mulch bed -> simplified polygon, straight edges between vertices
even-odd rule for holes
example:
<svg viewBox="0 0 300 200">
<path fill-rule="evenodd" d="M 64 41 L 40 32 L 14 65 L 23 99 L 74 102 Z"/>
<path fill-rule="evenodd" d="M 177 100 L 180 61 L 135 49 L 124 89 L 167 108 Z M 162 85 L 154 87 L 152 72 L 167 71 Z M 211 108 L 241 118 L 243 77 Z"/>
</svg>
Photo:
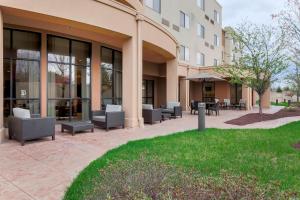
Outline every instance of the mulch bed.
<svg viewBox="0 0 300 200">
<path fill-rule="evenodd" d="M 300 116 L 300 108 L 296 108 L 296 109 L 292 111 L 285 109 L 283 109 L 273 114 L 264 114 L 260 115 L 259 113 L 253 113 L 245 115 L 239 118 L 224 122 L 227 124 L 230 124 L 235 125 L 242 126 L 259 122 L 274 120 L 282 118 Z"/>
<path fill-rule="evenodd" d="M 294 148 L 300 150 L 300 142 L 294 145 L 293 146 Z"/>
</svg>

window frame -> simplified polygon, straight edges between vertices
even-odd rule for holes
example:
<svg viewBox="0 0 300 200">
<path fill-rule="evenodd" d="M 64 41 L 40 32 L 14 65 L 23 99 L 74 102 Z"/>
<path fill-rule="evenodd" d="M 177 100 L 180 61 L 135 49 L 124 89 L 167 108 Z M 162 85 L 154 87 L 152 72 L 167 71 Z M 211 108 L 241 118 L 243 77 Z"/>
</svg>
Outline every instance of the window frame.
<svg viewBox="0 0 300 200">
<path fill-rule="evenodd" d="M 155 97 L 155 91 L 154 93 L 155 87 L 155 82 L 154 80 L 144 79 L 143 80 L 143 85 L 145 82 L 145 90 L 146 90 L 145 92 L 146 96 L 142 96 L 143 105 L 144 104 L 144 100 L 146 100 L 146 102 L 148 102 L 149 99 L 152 99 L 152 103 L 151 103 L 154 107 Z M 148 83 L 151 83 L 152 85 L 152 93 L 151 91 L 152 96 L 149 96 L 147 95 L 149 90 Z M 147 103 L 145 103 L 145 104 L 149 104 Z"/>
<path fill-rule="evenodd" d="M 13 102 L 16 101 L 26 101 L 31 102 L 29 101 L 34 101 L 38 102 L 39 106 L 39 113 L 33 113 L 36 114 L 40 114 L 41 112 L 41 78 L 42 74 L 41 69 L 41 61 L 42 41 L 42 34 L 38 32 L 7 27 L 3 27 L 3 33 L 5 31 L 4 30 L 8 30 L 10 35 L 10 45 L 8 54 L 7 52 L 8 57 L 5 57 L 4 51 L 4 47 L 3 50 L 3 66 L 5 61 L 9 61 L 10 75 L 10 81 L 9 85 L 10 89 L 9 94 L 10 92 L 9 97 L 4 97 L 4 90 L 3 93 L 3 101 L 9 101 L 9 107 L 10 111 L 9 116 L 11 116 L 13 111 Z M 27 61 L 36 62 L 38 63 L 39 73 L 39 90 L 38 88 L 39 94 L 37 98 L 29 98 L 31 97 L 25 98 L 21 98 L 13 97 L 13 85 L 15 81 L 14 79 L 13 81 L 13 75 L 12 71 L 14 62 L 18 62 L 16 61 Z M 40 55 L 39 59 L 18 58 L 16 58 L 12 56 L 13 41 L 13 32 L 15 31 L 28 33 L 32 33 L 37 35 L 39 39 L 39 49 Z M 5 119 L 4 112 L 5 114 L 4 103 L 3 105 L 3 119 Z M 4 82 L 5 80 L 3 76 L 3 78 L 3 89 L 4 87 Z M 3 67 L 3 73 L 4 71 L 4 65 Z M 4 41 L 2 45 L 4 46 Z M 4 72 L 3 75 L 4 77 Z"/>
<path fill-rule="evenodd" d="M 180 27 L 187 29 L 190 29 L 190 16 L 186 13 L 180 10 Z"/>
<path fill-rule="evenodd" d="M 72 121 L 72 104 L 74 100 L 88 101 L 89 112 L 88 115 L 90 120 L 91 118 L 91 114 L 92 94 L 92 62 L 91 64 L 92 58 L 92 44 L 89 42 L 84 41 L 66 37 L 61 36 L 52 34 L 47 34 L 47 86 L 47 116 L 49 116 L 49 112 L 48 108 L 49 104 L 48 102 L 51 101 L 55 101 L 64 100 L 70 103 L 69 108 L 70 106 L 69 117 L 69 121 Z M 69 96 L 66 98 L 49 98 L 48 89 L 49 89 L 48 85 L 48 81 L 49 63 L 58 64 L 68 65 L 69 67 Z M 89 68 L 90 72 L 90 81 L 89 94 L 89 98 L 83 97 L 80 98 L 76 97 L 72 97 L 72 66 Z M 69 54 L 70 58 L 68 62 L 61 62 L 49 61 L 48 56 L 49 52 L 48 45 L 48 40 L 50 37 L 54 37 L 68 40 L 69 44 Z M 73 41 L 77 42 L 84 43 L 89 45 L 89 56 L 90 60 L 89 64 L 80 64 L 72 63 L 72 42 L 75 42 Z"/>
<path fill-rule="evenodd" d="M 205 39 L 205 26 L 199 23 L 197 23 L 197 36 L 201 38 L 201 39 Z"/>
<path fill-rule="evenodd" d="M 220 45 L 220 39 L 218 35 L 216 34 L 214 34 L 214 46 L 219 47 Z"/>
<path fill-rule="evenodd" d="M 206 4 L 205 0 L 196 0 L 197 5 L 201 10 L 205 11 L 205 2 Z"/>
<path fill-rule="evenodd" d="M 102 69 L 104 68 L 108 70 L 111 70 L 112 74 L 112 78 L 111 82 L 112 86 L 112 97 L 110 98 L 103 98 L 102 87 L 103 86 L 102 81 L 103 79 L 101 78 L 101 103 L 103 108 L 105 106 L 104 101 L 105 100 L 111 100 L 112 104 L 119 105 L 117 102 L 120 101 L 122 105 L 123 101 L 123 82 L 122 80 L 121 91 L 121 97 L 116 97 L 115 94 L 115 77 L 116 73 L 120 73 L 123 81 L 123 64 L 121 70 L 117 69 L 116 70 L 114 66 L 115 56 L 115 52 L 117 52 L 121 54 L 123 60 L 123 55 L 121 51 L 110 48 L 105 46 L 101 46 L 100 49 L 101 57 L 101 61 L 102 59 L 102 49 L 107 49 L 111 51 L 112 51 L 112 69 L 107 69 L 109 68 L 102 67 L 102 61 L 100 64 L 100 70 L 101 76 L 102 78 Z"/>
<path fill-rule="evenodd" d="M 182 45 L 180 45 L 180 60 L 188 62 L 189 60 L 190 62 L 190 54 L 189 47 Z"/>
<path fill-rule="evenodd" d="M 145 0 L 145 5 L 149 8 L 158 13 L 161 14 L 161 0 L 149 0 Z M 155 8 L 155 1 L 158 1 L 159 5 L 158 11 L 156 8 L 155 10 Z M 152 1 L 151 2 L 152 5 L 148 4 L 148 1 Z"/>
</svg>

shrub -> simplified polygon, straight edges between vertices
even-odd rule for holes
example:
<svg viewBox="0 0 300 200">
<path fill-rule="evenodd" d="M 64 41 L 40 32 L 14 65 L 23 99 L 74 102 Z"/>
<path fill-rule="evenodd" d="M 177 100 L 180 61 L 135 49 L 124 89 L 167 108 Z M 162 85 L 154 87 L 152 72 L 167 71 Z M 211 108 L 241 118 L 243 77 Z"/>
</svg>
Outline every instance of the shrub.
<svg viewBox="0 0 300 200">
<path fill-rule="evenodd" d="M 162 163 L 156 157 L 149 160 L 142 156 L 134 161 L 119 161 L 106 167 L 99 171 L 101 178 L 100 182 L 96 184 L 95 191 L 87 198 L 91 200 L 105 199 L 110 200 L 142 199 L 145 200 L 166 200 L 197 199 L 201 200 L 216 199 L 229 199 L 227 200 L 240 199 L 248 200 L 257 199 L 287 199 L 296 195 L 296 194 L 281 193 L 276 184 L 272 184 L 262 187 L 259 186 L 255 178 L 239 176 L 231 176 L 226 173 L 222 173 L 221 178 L 213 178 L 201 176 L 198 170 L 187 170 Z"/>
</svg>

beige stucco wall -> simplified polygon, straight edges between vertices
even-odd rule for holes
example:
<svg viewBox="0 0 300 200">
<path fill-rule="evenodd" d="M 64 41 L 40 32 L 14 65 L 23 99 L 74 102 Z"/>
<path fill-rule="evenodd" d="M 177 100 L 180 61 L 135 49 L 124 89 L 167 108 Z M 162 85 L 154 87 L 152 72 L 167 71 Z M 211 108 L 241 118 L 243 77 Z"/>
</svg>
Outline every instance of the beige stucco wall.
<svg viewBox="0 0 300 200">
<path fill-rule="evenodd" d="M 92 75 L 92 110 L 99 110 L 101 107 L 101 94 L 100 47 L 105 46 L 123 51 L 123 92 L 123 108 L 125 112 L 125 122 L 127 127 L 143 126 L 143 120 L 141 115 L 142 101 L 143 58 L 144 56 L 143 52 L 154 53 L 153 61 L 158 63 L 160 67 L 149 68 L 148 73 L 152 75 L 158 75 L 157 82 L 160 82 L 156 92 L 164 93 L 156 100 L 157 105 L 166 103 L 167 95 L 169 99 L 177 100 L 178 86 L 177 73 L 177 41 L 170 33 L 159 24 L 144 16 L 142 4 L 138 1 L 134 0 L 122 3 L 110 0 L 79 0 L 73 1 L 69 0 L 63 1 L 58 0 L 44 1 L 26 0 L 28 1 L 6 0 L 1 0 L 0 4 L 3 11 L 4 26 L 9 27 L 38 32 L 42 33 L 41 66 L 41 115 L 47 116 L 47 71 L 46 34 L 52 34 L 80 40 L 91 43 L 92 47 L 92 61 L 91 65 Z M 169 88 L 168 95 L 165 89 Z M 71 4 L 73 9 L 68 9 Z M 168 65 L 168 72 L 166 69 Z"/>
<path fill-rule="evenodd" d="M 230 84 L 227 82 L 222 81 L 219 81 L 215 82 L 215 94 L 216 98 L 217 98 L 221 101 L 223 102 L 224 99 L 230 99 Z"/>
<path fill-rule="evenodd" d="M 161 25 L 173 34 L 178 41 L 180 45 L 188 46 L 190 50 L 190 61 L 184 63 L 193 66 L 197 66 L 196 59 L 196 54 L 197 52 L 205 54 L 206 66 L 213 66 L 214 62 L 214 59 L 218 59 L 221 63 L 222 57 L 222 47 L 221 43 L 222 37 L 222 24 L 218 24 L 216 21 L 213 25 L 210 21 L 206 20 L 204 16 L 207 15 L 210 19 L 214 19 L 214 10 L 218 11 L 221 17 L 222 15 L 222 8 L 219 3 L 215 0 L 210 0 L 205 2 L 205 11 L 196 5 L 196 0 L 192 1 L 172 0 L 171 4 L 169 0 L 161 0 L 161 13 L 158 13 L 151 9 L 145 6 L 145 15 L 154 20 L 158 23 L 162 24 L 162 19 L 168 20 L 171 26 Z M 180 27 L 180 11 L 184 12 L 190 16 L 190 27 L 191 28 L 187 29 Z M 197 23 L 204 25 L 206 30 L 205 39 L 203 39 L 197 36 Z M 218 35 L 220 39 L 220 46 L 212 48 L 211 50 L 210 45 L 214 45 L 214 34 Z M 181 28 L 179 33 L 172 28 L 173 24 Z M 209 47 L 205 47 L 205 42 L 209 42 Z"/>
</svg>

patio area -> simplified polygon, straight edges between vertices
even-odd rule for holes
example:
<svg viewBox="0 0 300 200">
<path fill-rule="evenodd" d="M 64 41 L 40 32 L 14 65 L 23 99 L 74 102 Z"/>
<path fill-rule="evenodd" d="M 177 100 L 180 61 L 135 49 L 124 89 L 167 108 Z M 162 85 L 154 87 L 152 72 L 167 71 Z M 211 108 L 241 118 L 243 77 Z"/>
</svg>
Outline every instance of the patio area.
<svg viewBox="0 0 300 200">
<path fill-rule="evenodd" d="M 153 125 L 147 125 L 143 128 L 125 129 L 118 129 L 107 132 L 101 129 L 95 129 L 95 133 L 84 133 L 73 136 L 68 133 L 60 133 L 60 126 L 56 126 L 56 140 L 52 142 L 50 138 L 40 141 L 28 142 L 23 148 L 18 142 L 12 141 L 8 141 L 0 146 L 0 199 L 21 200 L 52 200 L 62 199 L 65 190 L 80 171 L 92 161 L 101 156 L 109 150 L 117 147 L 130 141 L 161 136 L 178 132 L 197 128 L 197 115 L 191 115 L 185 112 L 183 118 L 169 120 L 164 122 Z M 300 120 L 300 117 L 285 118 L 272 121 L 257 123 L 241 127 L 223 123 L 252 112 L 257 112 L 256 109 L 252 111 L 221 111 L 219 116 L 207 116 L 206 121 L 207 127 L 212 128 L 274 128 L 290 122 Z M 282 107 L 274 107 L 264 112 L 268 113 L 275 113 Z"/>
</svg>

